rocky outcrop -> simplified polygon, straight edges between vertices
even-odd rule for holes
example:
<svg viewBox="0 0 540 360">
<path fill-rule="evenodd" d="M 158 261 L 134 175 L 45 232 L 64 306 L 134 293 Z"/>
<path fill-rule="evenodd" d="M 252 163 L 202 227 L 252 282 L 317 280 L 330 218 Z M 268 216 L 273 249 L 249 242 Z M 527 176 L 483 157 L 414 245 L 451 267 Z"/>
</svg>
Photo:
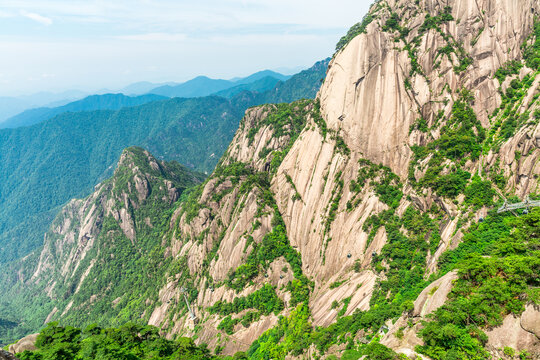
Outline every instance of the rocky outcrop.
<svg viewBox="0 0 540 360">
<path fill-rule="evenodd" d="M 425 317 L 443 305 L 446 301 L 448 295 L 452 289 L 453 281 L 458 278 L 457 273 L 454 271 L 448 273 L 442 277 L 433 282 L 422 291 L 414 303 L 413 317 Z"/>
<path fill-rule="evenodd" d="M 414 303 L 414 307 L 412 312 L 399 318 L 395 323 L 391 323 L 388 331 L 381 340 L 381 343 L 395 350 L 410 357 L 416 356 L 422 359 L 423 357 L 416 353 L 415 346 L 424 344 L 417 334 L 421 328 L 421 320 L 427 320 L 427 316 L 445 304 L 448 295 L 452 289 L 453 281 L 458 277 L 456 272 L 449 272 L 425 288 L 420 294 Z"/>
<path fill-rule="evenodd" d="M 418 62 L 422 67 L 424 76 L 416 73 L 411 77 L 411 63 L 406 52 L 399 49 L 403 46 L 403 39 L 396 44 L 397 33 L 380 31 L 390 13 L 380 10 L 378 19 L 369 25 L 365 33 L 356 37 L 331 61 L 325 82 L 320 91 L 321 109 L 329 127 L 343 132 L 344 140 L 352 150 L 375 162 L 385 164 L 402 177 L 406 176 L 410 154 L 409 146 L 423 141 L 419 133 L 409 134 L 409 128 L 419 116 L 427 117 L 430 124 L 440 109 L 447 115 L 452 107 L 453 95 L 462 87 L 473 89 L 475 97 L 475 111 L 481 122 L 487 127 L 489 123 L 488 117 L 500 103 L 500 97 L 497 91 L 499 83 L 493 75 L 505 62 L 520 57 L 520 47 L 530 32 L 534 18 L 531 14 L 540 12 L 538 2 L 531 0 L 514 1 L 510 0 L 484 1 L 457 0 L 444 2 L 433 0 L 422 0 L 417 8 L 409 1 L 405 7 L 396 0 L 385 1 L 400 19 L 406 19 L 404 26 L 411 30 L 404 40 L 409 43 L 417 35 L 422 35 L 418 55 Z M 454 63 L 445 58 L 441 59 L 436 51 L 446 46 L 446 42 L 434 28 L 422 34 L 420 30 L 426 13 L 436 17 L 446 6 L 450 6 L 453 18 L 460 20 L 441 25 L 445 33 L 463 44 L 464 51 L 472 57 L 473 63 L 463 74 L 453 71 Z M 409 89 L 405 86 L 407 77 L 412 85 Z M 440 103 L 446 99 L 451 101 L 445 104 Z"/>
<path fill-rule="evenodd" d="M 2 349 L 0 349 L 0 360 L 19 360 L 14 355 Z"/>
<path fill-rule="evenodd" d="M 36 341 L 37 338 L 39 334 L 33 334 L 26 336 L 18 341 L 16 343 L 9 346 L 9 351 L 14 354 L 21 353 L 27 350 L 29 351 L 33 351 L 37 349 L 35 345 Z"/>
<path fill-rule="evenodd" d="M 520 324 L 523 329 L 533 334 L 540 340 L 540 311 L 537 306 L 532 304 L 527 305 L 525 311 L 521 315 L 521 322 Z"/>
<path fill-rule="evenodd" d="M 516 349 L 520 351 L 526 351 L 536 359 L 540 354 L 540 312 L 537 305 L 529 304 L 520 316 L 516 316 L 512 314 L 506 316 L 503 321 L 502 325 L 486 332 L 488 339 L 488 349 L 495 355 L 502 356 L 500 349 L 509 348 Z"/>
<path fill-rule="evenodd" d="M 488 340 L 487 346 L 491 349 L 492 352 L 496 353 L 498 349 L 509 347 L 521 351 L 525 350 L 531 354 L 540 355 L 540 339 L 532 333 L 524 329 L 521 324 L 522 318 L 511 315 L 507 315 L 504 319 L 502 325 L 487 332 Z"/>
<path fill-rule="evenodd" d="M 28 257 L 18 264 L 25 273 L 31 273 L 27 278 L 21 277 L 14 287 L 35 293 L 39 308 L 49 301 L 52 310 L 43 322 L 71 318 L 69 322 L 75 325 L 82 320 L 75 314 L 83 308 L 92 309 L 101 302 L 114 311 L 120 312 L 126 304 L 118 305 L 121 297 L 111 292 L 113 282 L 117 287 L 124 281 L 133 282 L 134 270 L 130 270 L 120 278 L 116 277 L 128 264 L 119 262 L 114 266 L 114 259 L 127 253 L 131 254 L 127 261 L 134 261 L 139 253 L 149 257 L 148 251 L 152 248 L 147 241 L 155 241 L 154 247 L 159 249 L 162 239 L 149 236 L 163 220 L 164 216 L 161 212 L 169 208 L 178 198 L 185 188 L 201 182 L 203 176 L 191 172 L 178 164 L 158 161 L 148 151 L 138 148 L 128 148 L 122 153 L 113 177 L 96 186 L 94 193 L 84 199 L 71 200 L 59 213 L 45 236 L 44 246 L 34 264 L 34 258 Z M 25 338 L 13 346 L 13 352 L 19 352 L 35 340 L 35 335 L 31 338 Z M 114 249 L 120 243 L 125 243 L 121 249 Z M 48 299 L 40 298 L 45 293 Z M 157 293 L 157 289 L 148 289 Z"/>
</svg>

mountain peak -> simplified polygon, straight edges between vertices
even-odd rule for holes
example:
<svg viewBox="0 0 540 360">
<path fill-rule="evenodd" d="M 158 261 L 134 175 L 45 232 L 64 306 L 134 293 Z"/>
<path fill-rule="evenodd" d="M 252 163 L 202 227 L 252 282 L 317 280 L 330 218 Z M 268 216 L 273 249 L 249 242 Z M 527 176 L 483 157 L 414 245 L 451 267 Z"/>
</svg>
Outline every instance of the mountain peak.
<svg viewBox="0 0 540 360">
<path fill-rule="evenodd" d="M 132 146 L 127 148 L 123 150 L 118 163 L 117 170 L 125 167 L 132 168 L 136 167 L 147 170 L 149 172 L 155 172 L 161 170 L 161 166 L 156 158 L 152 155 L 146 150 L 142 148 L 136 146 Z"/>
</svg>

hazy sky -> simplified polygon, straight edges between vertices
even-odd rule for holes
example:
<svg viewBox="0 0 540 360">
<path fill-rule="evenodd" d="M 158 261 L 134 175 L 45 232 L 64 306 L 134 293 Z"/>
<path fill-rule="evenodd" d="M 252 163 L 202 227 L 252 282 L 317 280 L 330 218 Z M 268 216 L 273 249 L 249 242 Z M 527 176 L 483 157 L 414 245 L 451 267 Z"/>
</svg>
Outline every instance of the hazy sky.
<svg viewBox="0 0 540 360">
<path fill-rule="evenodd" d="M 102 88 L 116 89 L 136 81 L 183 81 L 201 74 L 216 78 L 227 78 L 246 75 L 262 69 L 275 69 L 287 72 L 307 67 L 316 61 L 332 55 L 336 43 L 349 27 L 363 18 L 373 0 L 200 0 L 196 1 L 174 0 L 0 0 L 0 95 L 13 95 L 43 91 L 59 91 L 69 89 L 96 90 Z"/>
</svg>

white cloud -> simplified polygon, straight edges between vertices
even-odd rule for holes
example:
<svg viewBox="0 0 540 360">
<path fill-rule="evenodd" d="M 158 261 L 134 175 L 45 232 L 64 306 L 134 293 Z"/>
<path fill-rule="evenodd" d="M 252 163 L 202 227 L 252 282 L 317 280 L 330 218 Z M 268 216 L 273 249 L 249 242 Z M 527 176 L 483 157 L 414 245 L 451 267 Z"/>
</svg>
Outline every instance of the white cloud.
<svg viewBox="0 0 540 360">
<path fill-rule="evenodd" d="M 145 34 L 126 35 L 118 36 L 113 37 L 118 40 L 139 41 L 146 41 L 167 42 L 172 42 L 183 41 L 188 37 L 184 34 L 178 33 L 147 33 Z"/>
<path fill-rule="evenodd" d="M 25 17 L 42 24 L 43 25 L 48 26 L 52 25 L 53 21 L 49 18 L 38 14 L 36 13 L 28 12 L 24 10 L 21 10 L 20 14 Z"/>
</svg>

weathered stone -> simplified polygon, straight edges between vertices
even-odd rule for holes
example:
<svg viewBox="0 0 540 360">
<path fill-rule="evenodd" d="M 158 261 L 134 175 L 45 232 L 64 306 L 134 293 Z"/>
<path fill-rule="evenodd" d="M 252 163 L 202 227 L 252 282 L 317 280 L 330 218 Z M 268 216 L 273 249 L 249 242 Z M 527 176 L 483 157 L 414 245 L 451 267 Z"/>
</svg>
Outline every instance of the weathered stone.
<svg viewBox="0 0 540 360">
<path fill-rule="evenodd" d="M 16 343 L 9 346 L 9 351 L 14 354 L 24 352 L 25 350 L 32 351 L 33 351 L 37 349 L 35 345 L 36 340 L 39 334 L 37 332 L 36 334 L 32 334 L 24 337 L 18 341 Z"/>
</svg>

